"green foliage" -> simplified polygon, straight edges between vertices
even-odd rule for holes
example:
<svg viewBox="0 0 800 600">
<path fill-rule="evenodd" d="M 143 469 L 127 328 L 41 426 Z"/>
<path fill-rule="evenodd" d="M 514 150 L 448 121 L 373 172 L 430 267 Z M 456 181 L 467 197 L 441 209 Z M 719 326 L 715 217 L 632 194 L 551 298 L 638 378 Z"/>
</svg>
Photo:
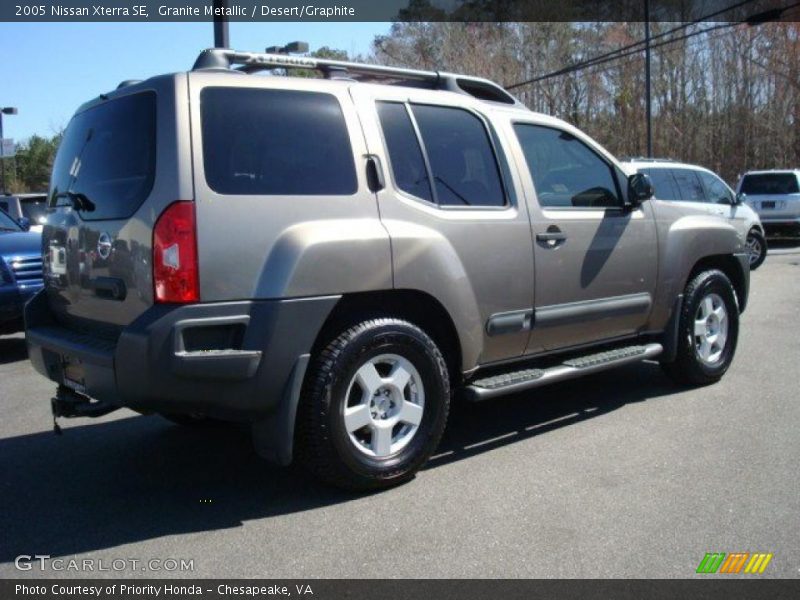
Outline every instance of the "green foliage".
<svg viewBox="0 0 800 600">
<path fill-rule="evenodd" d="M 12 193 L 41 192 L 46 191 L 49 185 L 50 174 L 57 149 L 62 137 L 61 133 L 50 137 L 45 137 L 34 135 L 18 146 L 16 156 L 4 159 L 4 168 L 5 188 Z"/>
</svg>

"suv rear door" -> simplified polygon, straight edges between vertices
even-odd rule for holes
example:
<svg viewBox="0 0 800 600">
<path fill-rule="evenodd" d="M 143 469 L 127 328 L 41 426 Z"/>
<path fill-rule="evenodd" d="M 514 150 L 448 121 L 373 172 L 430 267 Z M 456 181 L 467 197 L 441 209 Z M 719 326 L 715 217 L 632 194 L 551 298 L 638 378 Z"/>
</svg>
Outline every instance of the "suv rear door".
<svg viewBox="0 0 800 600">
<path fill-rule="evenodd" d="M 800 214 L 800 179 L 796 172 L 766 172 L 745 174 L 739 186 L 739 192 L 746 195 L 748 201 L 764 220 L 797 219 Z"/>
<path fill-rule="evenodd" d="M 182 166 L 188 174 L 188 141 L 180 134 L 189 115 L 175 99 L 186 95 L 185 76 L 164 76 L 105 95 L 81 107 L 67 126 L 54 163 L 48 200 L 48 215 L 43 234 L 45 284 L 51 309 L 63 325 L 83 331 L 112 334 L 135 319 L 153 304 L 151 253 L 153 224 L 164 208 L 175 200 L 191 198 L 191 179 L 180 175 Z"/>
<path fill-rule="evenodd" d="M 433 294 L 456 319 L 465 350 L 464 369 L 469 369 L 477 362 L 483 363 L 519 356 L 524 352 L 529 331 L 533 289 L 532 243 L 527 210 L 519 195 L 519 180 L 509 167 L 507 145 L 476 101 L 468 97 L 428 90 L 358 84 L 350 89 L 359 111 L 370 153 L 378 157 L 388 175 L 385 187 L 377 192 L 381 218 L 392 239 L 395 288 L 420 289 Z"/>
</svg>

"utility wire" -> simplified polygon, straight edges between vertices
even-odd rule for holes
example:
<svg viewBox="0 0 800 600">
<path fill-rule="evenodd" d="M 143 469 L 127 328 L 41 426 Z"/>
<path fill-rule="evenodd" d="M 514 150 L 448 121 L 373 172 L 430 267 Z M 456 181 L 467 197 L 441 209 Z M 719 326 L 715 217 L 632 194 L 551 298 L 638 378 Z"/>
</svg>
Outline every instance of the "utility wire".
<svg viewBox="0 0 800 600">
<path fill-rule="evenodd" d="M 590 64 L 584 65 L 579 68 L 569 70 L 562 72 L 545 75 L 534 79 L 531 83 L 540 81 L 603 64 L 638 54 L 642 51 L 637 49 L 625 52 L 615 56 L 595 61 Z M 691 32 L 678 37 L 660 42 L 656 44 L 651 44 L 651 49 L 662 47 L 670 44 L 689 39 L 696 36 L 722 29 L 729 28 L 739 25 L 739 23 L 725 23 Z"/>
<path fill-rule="evenodd" d="M 591 66 L 640 52 L 645 48 L 639 48 L 645 44 L 647 40 L 641 40 L 583 61 L 578 62 L 553 72 L 513 84 L 504 88 L 510 90 L 550 78 L 570 73 Z M 755 0 L 743 0 L 725 8 L 709 14 L 688 23 L 680 25 L 651 37 L 651 41 L 667 36 L 750 3 Z M 685 37 L 679 38 L 655 45 L 651 44 L 651 48 L 661 46 L 674 41 L 679 41 Z M 706 29 L 712 31 L 720 26 L 716 26 Z M 796 6 L 800 3 L 786 7 L 782 10 Z M 627 50 L 632 52 L 623 53 Z M 730 27 L 731 24 L 724 24 Z"/>
<path fill-rule="evenodd" d="M 588 69 L 594 69 L 588 73 L 591 75 L 605 73 L 615 67 L 615 65 L 611 65 L 595 69 L 593 68 L 600 66 L 604 63 L 599 63 L 597 64 L 592 64 L 583 68 Z M 623 57 L 616 57 L 617 59 L 628 58 L 621 64 L 626 65 L 633 62 L 631 56 L 636 53 L 632 53 Z M 709 37 L 706 41 L 717 39 L 723 36 L 725 32 L 723 32 Z M 693 48 L 695 43 L 702 40 L 694 40 L 686 47 Z M 710 27 L 708 30 L 705 30 L 701 33 L 706 33 L 713 30 Z M 603 61 L 607 63 L 612 61 Z"/>
</svg>

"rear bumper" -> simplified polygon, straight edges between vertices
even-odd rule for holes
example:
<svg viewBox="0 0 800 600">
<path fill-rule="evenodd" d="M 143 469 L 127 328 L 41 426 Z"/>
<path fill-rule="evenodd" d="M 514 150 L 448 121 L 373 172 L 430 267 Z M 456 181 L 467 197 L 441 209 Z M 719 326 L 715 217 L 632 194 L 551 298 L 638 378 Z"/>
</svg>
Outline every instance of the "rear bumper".
<svg viewBox="0 0 800 600">
<path fill-rule="evenodd" d="M 309 352 L 325 320 L 338 300 L 338 296 L 287 300 L 232 302 L 178 306 L 156 305 L 123 330 L 117 339 L 104 339 L 79 333 L 59 325 L 50 310 L 44 293 L 35 296 L 25 309 L 26 335 L 30 360 L 37 371 L 60 385 L 66 385 L 100 401 L 145 412 L 196 413 L 231 420 L 258 421 L 277 411 L 298 359 Z M 79 366 L 80 382 L 65 380 L 64 358 Z"/>
<path fill-rule="evenodd" d="M 800 238 L 800 217 L 792 218 L 769 218 L 762 217 L 761 220 L 766 236 L 773 239 L 780 238 Z"/>
</svg>

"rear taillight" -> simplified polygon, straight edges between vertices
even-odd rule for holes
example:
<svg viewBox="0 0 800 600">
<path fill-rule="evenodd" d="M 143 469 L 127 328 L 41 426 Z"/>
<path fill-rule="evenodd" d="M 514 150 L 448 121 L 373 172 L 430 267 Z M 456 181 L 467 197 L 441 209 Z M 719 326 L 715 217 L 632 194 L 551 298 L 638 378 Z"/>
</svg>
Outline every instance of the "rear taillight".
<svg viewBox="0 0 800 600">
<path fill-rule="evenodd" d="M 195 218 L 194 203 L 190 201 L 179 201 L 170 205 L 159 217 L 154 227 L 153 240 L 153 273 L 155 297 L 156 302 L 167 303 L 186 303 L 199 301 L 199 285 Z"/>
</svg>

